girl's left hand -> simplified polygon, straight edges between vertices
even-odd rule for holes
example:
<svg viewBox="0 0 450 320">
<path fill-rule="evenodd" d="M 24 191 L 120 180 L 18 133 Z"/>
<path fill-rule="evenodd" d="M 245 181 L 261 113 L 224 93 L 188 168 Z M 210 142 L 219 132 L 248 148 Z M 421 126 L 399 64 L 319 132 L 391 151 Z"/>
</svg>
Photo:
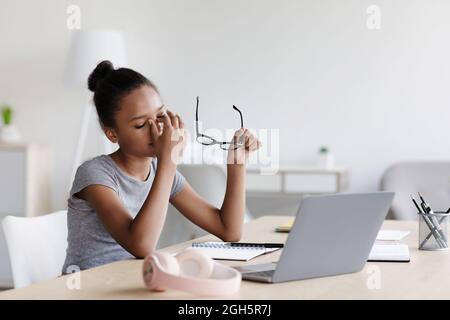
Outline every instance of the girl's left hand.
<svg viewBox="0 0 450 320">
<path fill-rule="evenodd" d="M 228 150 L 228 155 L 227 164 L 244 164 L 248 158 L 250 154 L 260 148 L 261 143 L 249 130 L 245 128 L 241 128 L 235 132 L 234 136 L 232 141 L 236 144 L 242 142 L 243 145 L 234 150 L 232 149 Z"/>
</svg>

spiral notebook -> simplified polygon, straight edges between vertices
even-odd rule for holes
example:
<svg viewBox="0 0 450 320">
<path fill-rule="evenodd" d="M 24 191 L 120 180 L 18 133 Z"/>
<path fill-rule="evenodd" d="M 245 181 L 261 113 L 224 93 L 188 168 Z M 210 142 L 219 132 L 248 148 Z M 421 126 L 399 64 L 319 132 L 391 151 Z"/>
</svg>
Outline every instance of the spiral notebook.
<svg viewBox="0 0 450 320">
<path fill-rule="evenodd" d="M 281 248 L 267 248 L 262 245 L 255 244 L 253 245 L 244 245 L 240 246 L 234 245 L 232 247 L 230 243 L 222 242 L 194 242 L 191 246 L 192 248 L 200 250 L 204 252 L 213 259 L 220 260 L 228 260 L 247 261 L 255 257 L 271 252 L 275 251 Z"/>
</svg>

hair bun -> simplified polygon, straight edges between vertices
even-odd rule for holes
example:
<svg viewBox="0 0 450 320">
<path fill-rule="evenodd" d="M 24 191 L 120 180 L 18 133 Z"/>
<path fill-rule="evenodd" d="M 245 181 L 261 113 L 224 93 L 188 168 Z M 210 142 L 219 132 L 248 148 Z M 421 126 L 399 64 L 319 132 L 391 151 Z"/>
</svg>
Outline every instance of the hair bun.
<svg viewBox="0 0 450 320">
<path fill-rule="evenodd" d="M 97 89 L 99 82 L 105 78 L 106 76 L 114 70 L 113 64 L 109 61 L 107 60 L 103 60 L 105 61 L 100 62 L 88 77 L 88 87 L 93 93 Z"/>
</svg>

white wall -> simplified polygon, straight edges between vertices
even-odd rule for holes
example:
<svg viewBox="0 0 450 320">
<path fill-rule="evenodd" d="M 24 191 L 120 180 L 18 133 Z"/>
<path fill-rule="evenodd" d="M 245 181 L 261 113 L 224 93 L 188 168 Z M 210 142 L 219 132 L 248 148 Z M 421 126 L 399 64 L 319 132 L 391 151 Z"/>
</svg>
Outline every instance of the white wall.
<svg viewBox="0 0 450 320">
<path fill-rule="evenodd" d="M 81 7 L 82 28 L 116 28 L 124 30 L 130 65 L 151 78 L 160 88 L 167 104 L 180 113 L 192 129 L 196 94 L 202 97 L 202 117 L 209 127 L 233 127 L 238 124 L 230 105 L 241 105 L 247 128 L 281 128 L 280 161 L 286 164 L 311 164 L 319 146 L 327 143 L 335 153 L 338 165 L 351 168 L 351 186 L 354 191 L 374 190 L 384 169 L 393 162 L 418 159 L 450 159 L 448 139 L 450 69 L 449 18 L 450 2 L 433 0 L 334 1 L 266 0 L 186 0 L 120 1 L 0 0 L 0 100 L 11 104 L 17 109 L 16 122 L 26 140 L 52 144 L 56 151 L 53 199 L 54 210 L 65 207 L 68 183 L 82 109 L 87 92 L 65 87 L 62 81 L 67 52 L 72 34 L 66 27 L 66 8 L 71 3 Z M 381 30 L 368 30 L 366 26 L 366 9 L 372 3 L 381 7 Z M 94 152 L 95 142 L 89 152 Z"/>
</svg>

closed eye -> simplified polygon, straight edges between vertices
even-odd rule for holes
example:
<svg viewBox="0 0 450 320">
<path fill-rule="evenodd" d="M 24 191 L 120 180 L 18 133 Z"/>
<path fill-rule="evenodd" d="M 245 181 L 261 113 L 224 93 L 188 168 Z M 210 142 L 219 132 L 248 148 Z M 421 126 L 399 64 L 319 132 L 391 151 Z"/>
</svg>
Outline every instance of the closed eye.
<svg viewBox="0 0 450 320">
<path fill-rule="evenodd" d="M 135 126 L 136 129 L 140 129 L 144 127 L 145 125 L 145 123 L 144 123 L 141 125 Z"/>
</svg>

